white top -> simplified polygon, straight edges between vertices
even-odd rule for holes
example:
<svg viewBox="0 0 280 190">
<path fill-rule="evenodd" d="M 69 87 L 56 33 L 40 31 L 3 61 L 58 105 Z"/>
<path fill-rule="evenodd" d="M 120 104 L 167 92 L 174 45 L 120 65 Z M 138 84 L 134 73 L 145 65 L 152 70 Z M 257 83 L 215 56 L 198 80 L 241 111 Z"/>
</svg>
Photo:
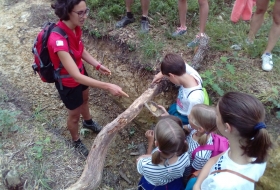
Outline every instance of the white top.
<svg viewBox="0 0 280 190">
<path fill-rule="evenodd" d="M 178 112 L 181 114 L 186 116 L 189 115 L 191 110 L 194 105 L 199 104 L 203 104 L 204 102 L 204 94 L 202 90 L 195 90 L 198 89 L 202 89 L 202 80 L 200 76 L 197 71 L 187 64 L 186 65 L 186 73 L 189 74 L 194 77 L 197 82 L 198 82 L 198 86 L 197 86 L 190 88 L 185 88 L 182 86 L 180 86 L 177 98 L 177 103 L 176 101 L 177 106 L 176 107 Z"/>
<path fill-rule="evenodd" d="M 211 169 L 208 177 L 203 181 L 201 186 L 201 190 L 217 190 L 221 189 L 226 190 L 254 190 L 254 183 L 251 182 L 241 177 L 234 174 L 228 172 L 224 172 L 212 174 L 210 175 L 211 172 L 218 170 L 225 169 L 229 169 L 235 171 L 248 177 L 256 181 L 260 180 L 259 179 L 263 174 L 265 170 L 266 166 L 266 161 L 265 163 L 257 164 L 252 164 L 240 165 L 234 162 L 229 158 L 228 154 L 229 148 L 218 160 L 215 165 L 213 165 Z"/>
<path fill-rule="evenodd" d="M 196 170 L 201 170 L 202 168 L 210 158 L 212 154 L 212 151 L 210 150 L 206 150 L 198 151 L 195 155 L 193 160 L 192 158 L 192 154 L 195 149 L 200 146 L 199 143 L 192 138 L 193 136 L 197 131 L 198 130 L 193 129 L 190 134 L 186 137 L 186 140 L 189 146 L 188 152 L 190 159 L 190 161 L 191 165 L 186 168 L 184 175 L 189 175 L 191 172 L 193 167 Z M 213 141 L 212 136 L 211 134 L 208 139 L 206 144 L 209 145 L 213 145 Z"/>
<path fill-rule="evenodd" d="M 148 182 L 153 185 L 156 186 L 166 185 L 174 180 L 179 178 L 182 177 L 186 166 L 189 166 L 190 164 L 189 156 L 187 152 L 185 152 L 185 153 L 178 157 L 178 161 L 166 167 L 165 166 L 160 164 L 158 165 L 153 164 L 151 160 L 151 157 L 139 159 L 137 163 L 137 169 L 140 174 L 143 175 Z"/>
</svg>

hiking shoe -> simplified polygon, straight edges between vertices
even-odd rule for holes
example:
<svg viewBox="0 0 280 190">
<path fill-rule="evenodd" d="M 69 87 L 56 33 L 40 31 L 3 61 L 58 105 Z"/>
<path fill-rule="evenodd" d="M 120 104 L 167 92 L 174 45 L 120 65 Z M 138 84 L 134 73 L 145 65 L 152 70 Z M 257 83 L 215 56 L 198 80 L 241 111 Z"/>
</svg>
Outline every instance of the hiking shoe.
<svg viewBox="0 0 280 190">
<path fill-rule="evenodd" d="M 73 142 L 74 146 L 75 149 L 82 155 L 86 157 L 88 156 L 89 152 L 85 145 L 82 143 L 80 139 L 78 140 Z"/>
<path fill-rule="evenodd" d="M 186 34 L 187 30 L 187 28 L 183 29 L 185 28 L 179 27 L 178 27 L 176 31 L 173 33 L 172 32 L 172 37 L 175 37 Z"/>
<path fill-rule="evenodd" d="M 187 47 L 193 48 L 199 45 L 200 37 L 199 35 L 196 35 L 195 39 L 189 43 L 188 42 Z"/>
<path fill-rule="evenodd" d="M 125 27 L 127 25 L 131 23 L 135 22 L 135 18 L 134 17 L 130 18 L 129 18 L 126 16 L 124 16 L 121 20 L 116 23 L 116 27 L 119 28 Z"/>
<path fill-rule="evenodd" d="M 262 55 L 262 69 L 265 71 L 271 71 L 273 67 L 272 54 L 268 53 L 266 53 Z"/>
<path fill-rule="evenodd" d="M 141 20 L 141 32 L 144 33 L 148 33 L 149 31 L 149 21 L 147 20 Z"/>
<path fill-rule="evenodd" d="M 87 124 L 84 120 L 83 123 L 83 127 L 91 130 L 96 133 L 99 133 L 102 129 L 102 128 L 97 122 L 93 121 L 92 122 L 91 124 Z"/>
</svg>

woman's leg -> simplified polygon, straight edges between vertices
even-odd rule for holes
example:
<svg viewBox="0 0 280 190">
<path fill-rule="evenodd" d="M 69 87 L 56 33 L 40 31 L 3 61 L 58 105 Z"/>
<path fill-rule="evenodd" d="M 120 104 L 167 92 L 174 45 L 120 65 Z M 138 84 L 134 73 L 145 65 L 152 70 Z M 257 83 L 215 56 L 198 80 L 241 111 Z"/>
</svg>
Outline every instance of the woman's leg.
<svg viewBox="0 0 280 190">
<path fill-rule="evenodd" d="M 275 2 L 273 10 L 273 23 L 270 31 L 268 40 L 268 44 L 264 53 L 271 53 L 271 52 L 275 46 L 280 36 L 280 0 L 275 0 Z"/>
<path fill-rule="evenodd" d="M 248 37 L 250 41 L 254 41 L 256 33 L 257 33 L 261 26 L 264 20 L 264 15 L 268 7 L 269 1 L 270 0 L 256 0 L 256 7 L 257 7 L 255 12 L 253 16 L 251 21 L 250 28 L 249 32 Z"/>
<path fill-rule="evenodd" d="M 81 106 L 81 114 L 84 120 L 88 120 L 92 119 L 90 114 L 89 107 L 89 88 L 87 88 L 87 89 L 83 91 L 83 104 Z"/>
<path fill-rule="evenodd" d="M 96 133 L 100 132 L 102 129 L 102 128 L 97 122 L 93 121 L 91 115 L 90 116 L 89 105 L 89 89 L 87 86 L 87 89 L 83 90 L 83 104 L 81 106 L 81 114 L 83 118 L 83 127 L 91 130 Z M 85 89 L 85 86 L 84 87 Z"/>
<path fill-rule="evenodd" d="M 187 5 L 187 0 L 178 0 L 178 8 L 179 12 L 180 26 L 182 28 L 186 28 L 186 21 Z"/>
<path fill-rule="evenodd" d="M 204 33 L 205 33 L 206 24 L 208 17 L 209 9 L 208 0 L 198 0 L 199 6 L 200 7 L 199 12 L 200 28 L 199 35 L 203 34 Z"/>
<path fill-rule="evenodd" d="M 77 141 L 79 139 L 79 135 L 78 131 L 79 129 L 79 124 L 78 124 L 81 112 L 81 106 L 73 110 L 69 110 L 68 108 L 68 110 L 67 127 L 70 132 L 70 133 L 72 137 L 73 141 Z"/>
</svg>

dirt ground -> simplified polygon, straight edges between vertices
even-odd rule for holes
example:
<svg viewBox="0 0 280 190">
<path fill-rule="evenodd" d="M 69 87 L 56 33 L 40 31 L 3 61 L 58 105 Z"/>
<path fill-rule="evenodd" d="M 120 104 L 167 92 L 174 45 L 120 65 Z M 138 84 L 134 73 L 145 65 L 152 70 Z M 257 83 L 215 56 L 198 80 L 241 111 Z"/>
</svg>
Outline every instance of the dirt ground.
<svg viewBox="0 0 280 190">
<path fill-rule="evenodd" d="M 15 168 L 21 175 L 21 189 L 64 189 L 76 182 L 83 170 L 85 159 L 76 152 L 71 145 L 70 136 L 65 124 L 66 110 L 61 102 L 53 84 L 47 84 L 40 81 L 39 77 L 32 73 L 31 66 L 33 59 L 31 48 L 34 38 L 39 31 L 44 20 L 54 18 L 49 9 L 51 0 L 36 1 L 32 0 L 0 0 L 0 108 L 12 111 L 20 111 L 17 124 L 22 128 L 14 133 L 9 134 L 5 141 L 0 142 L 0 167 L 3 174 Z M 147 81 L 153 76 L 141 71 L 133 70 L 136 66 L 127 66 L 122 62 L 132 62 L 137 63 L 135 57 L 126 57 L 121 48 L 117 48 L 111 43 L 96 41 L 85 38 L 85 44 L 90 53 L 113 69 L 117 77 L 107 78 L 102 77 L 95 72 L 93 68 L 87 67 L 88 72 L 97 79 L 123 85 L 125 90 L 130 91 L 130 99 L 113 98 L 104 91 L 96 89 L 90 89 L 90 108 L 93 118 L 103 126 L 114 119 L 142 93 L 147 87 Z M 140 176 L 136 170 L 135 161 L 140 148 L 146 143 L 144 135 L 145 129 L 150 128 L 155 118 L 142 114 L 137 121 L 131 123 L 117 134 L 114 142 L 111 146 L 107 155 L 100 189 L 136 189 Z M 279 121 L 269 115 L 267 119 L 270 132 L 277 137 L 279 133 Z M 82 131 L 81 137 L 89 149 L 97 134 Z M 171 95 L 165 95 L 165 99 L 161 97 L 157 98 L 158 103 L 165 106 L 170 104 Z M 37 147 L 43 147 L 41 158 Z M 5 189 L 1 179 L 0 189 Z M 138 86 L 131 86 L 135 91 L 129 89 L 131 84 Z"/>
</svg>

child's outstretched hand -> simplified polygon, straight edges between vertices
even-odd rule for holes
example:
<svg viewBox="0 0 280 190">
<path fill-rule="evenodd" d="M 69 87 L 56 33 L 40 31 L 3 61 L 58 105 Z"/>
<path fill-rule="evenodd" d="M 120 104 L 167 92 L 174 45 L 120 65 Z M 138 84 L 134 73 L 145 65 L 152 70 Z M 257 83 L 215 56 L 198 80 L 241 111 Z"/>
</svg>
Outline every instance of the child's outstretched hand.
<svg viewBox="0 0 280 190">
<path fill-rule="evenodd" d="M 163 77 L 163 75 L 160 71 L 159 73 L 155 75 L 153 80 L 152 83 L 156 83 L 160 82 Z"/>
<path fill-rule="evenodd" d="M 154 142 L 154 131 L 152 130 L 147 130 L 145 134 L 146 137 L 148 141 L 148 144 L 153 144 Z"/>
<path fill-rule="evenodd" d="M 167 111 L 162 105 L 158 105 L 159 108 L 163 110 L 164 113 L 160 116 L 168 116 L 169 114 Z"/>
</svg>

